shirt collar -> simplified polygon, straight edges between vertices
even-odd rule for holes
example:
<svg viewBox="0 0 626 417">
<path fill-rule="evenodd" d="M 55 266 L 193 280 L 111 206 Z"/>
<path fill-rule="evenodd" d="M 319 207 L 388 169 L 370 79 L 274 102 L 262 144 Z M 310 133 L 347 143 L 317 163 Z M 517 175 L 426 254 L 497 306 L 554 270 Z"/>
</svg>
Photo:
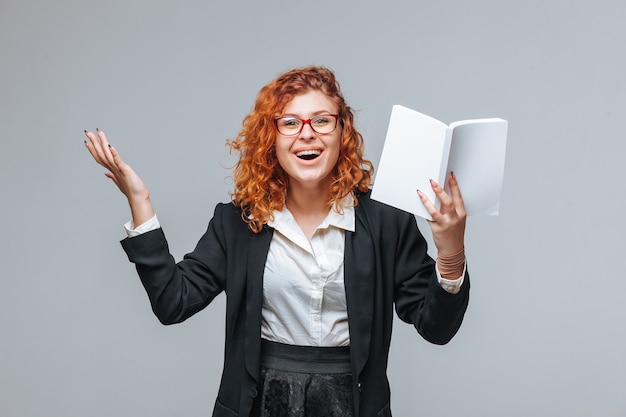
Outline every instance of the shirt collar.
<svg viewBox="0 0 626 417">
<path fill-rule="evenodd" d="M 330 227 L 335 227 L 354 232 L 355 228 L 355 216 L 354 201 L 353 196 L 349 195 L 340 201 L 339 206 L 343 208 L 343 214 L 339 213 L 337 205 L 332 209 L 316 229 L 322 229 Z M 285 205 L 281 211 L 275 210 L 273 213 L 273 219 L 269 220 L 267 225 L 274 228 L 279 231 L 285 228 L 292 228 L 297 225 L 297 223 Z"/>
</svg>

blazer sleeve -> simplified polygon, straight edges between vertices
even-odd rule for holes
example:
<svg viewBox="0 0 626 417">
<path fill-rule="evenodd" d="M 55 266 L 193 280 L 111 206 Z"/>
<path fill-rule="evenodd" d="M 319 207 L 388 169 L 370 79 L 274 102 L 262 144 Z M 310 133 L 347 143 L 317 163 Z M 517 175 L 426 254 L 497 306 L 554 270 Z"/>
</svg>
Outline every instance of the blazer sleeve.
<svg viewBox="0 0 626 417">
<path fill-rule="evenodd" d="M 222 212 L 225 205 L 220 204 L 216 208 L 207 230 L 198 243 L 194 251 L 184 256 L 183 260 L 176 263 L 170 252 L 164 233 L 161 228 L 121 241 L 122 246 L 129 258 L 135 265 L 141 281 L 148 295 L 153 311 L 162 324 L 174 324 L 185 320 L 208 305 L 225 288 L 226 266 L 227 255 L 225 248 L 224 233 L 222 225 Z"/>
<path fill-rule="evenodd" d="M 427 340 L 435 344 L 445 344 L 450 341 L 460 328 L 469 300 L 469 276 L 466 270 L 463 284 L 457 294 L 451 294 L 443 289 L 437 279 L 435 262 L 427 253 L 427 243 L 419 231 L 414 215 L 405 215 L 400 221 L 398 242 L 396 247 L 395 300 L 396 312 L 403 321 L 413 324 L 419 333 Z"/>
</svg>

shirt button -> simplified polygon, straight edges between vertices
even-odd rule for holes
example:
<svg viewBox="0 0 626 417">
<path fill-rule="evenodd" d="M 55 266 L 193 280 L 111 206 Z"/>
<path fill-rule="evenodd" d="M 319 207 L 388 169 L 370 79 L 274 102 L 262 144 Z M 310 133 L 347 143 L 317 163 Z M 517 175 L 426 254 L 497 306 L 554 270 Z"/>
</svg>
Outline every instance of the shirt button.
<svg viewBox="0 0 626 417">
<path fill-rule="evenodd" d="M 362 392 L 362 385 L 359 381 L 357 384 L 357 388 L 359 393 Z"/>
</svg>

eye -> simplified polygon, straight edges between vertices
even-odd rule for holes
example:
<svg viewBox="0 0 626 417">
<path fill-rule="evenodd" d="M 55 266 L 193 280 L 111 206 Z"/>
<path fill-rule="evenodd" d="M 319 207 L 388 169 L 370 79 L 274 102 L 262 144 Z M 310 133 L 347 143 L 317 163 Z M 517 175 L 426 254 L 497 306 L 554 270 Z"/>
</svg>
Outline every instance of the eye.
<svg viewBox="0 0 626 417">
<path fill-rule="evenodd" d="M 290 118 L 284 117 L 286 118 L 281 118 L 277 121 L 280 127 L 291 128 L 296 128 L 300 126 L 301 122 L 299 119 L 295 118 Z"/>
<path fill-rule="evenodd" d="M 311 123 L 316 126 L 324 126 L 330 123 L 332 121 L 331 120 L 330 116 L 317 116 L 311 120 Z"/>
</svg>

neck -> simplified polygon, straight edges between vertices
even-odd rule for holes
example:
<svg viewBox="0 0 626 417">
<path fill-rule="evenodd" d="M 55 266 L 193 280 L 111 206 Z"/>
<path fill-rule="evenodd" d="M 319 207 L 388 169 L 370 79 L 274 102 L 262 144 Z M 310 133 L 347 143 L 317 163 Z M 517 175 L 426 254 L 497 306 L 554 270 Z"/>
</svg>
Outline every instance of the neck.
<svg viewBox="0 0 626 417">
<path fill-rule="evenodd" d="M 309 240 L 315 230 L 329 212 L 328 201 L 328 187 L 312 187 L 290 186 L 286 198 L 286 205 L 296 221 L 300 226 Z"/>
<path fill-rule="evenodd" d="M 286 197 L 286 204 L 288 209 L 293 212 L 295 211 L 299 213 L 311 215 L 318 214 L 322 214 L 325 216 L 328 212 L 328 193 L 327 189 L 304 189 L 296 187 L 290 187 Z"/>
</svg>

